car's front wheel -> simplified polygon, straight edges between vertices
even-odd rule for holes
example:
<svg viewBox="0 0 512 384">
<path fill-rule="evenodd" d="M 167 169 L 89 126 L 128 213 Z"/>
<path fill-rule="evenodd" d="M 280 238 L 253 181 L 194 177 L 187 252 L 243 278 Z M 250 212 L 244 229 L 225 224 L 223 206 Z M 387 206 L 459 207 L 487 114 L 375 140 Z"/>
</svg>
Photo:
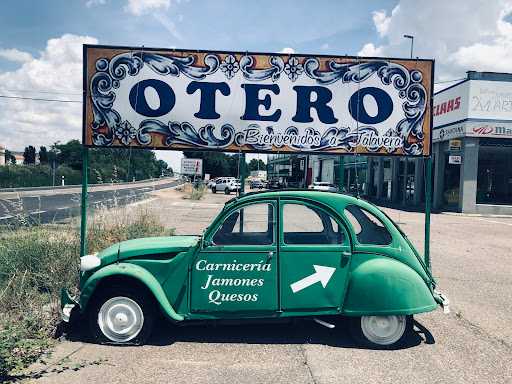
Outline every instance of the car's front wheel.
<svg viewBox="0 0 512 384">
<path fill-rule="evenodd" d="M 228 187 L 226 187 L 225 190 L 225 194 L 230 194 L 230 191 Z"/>
<path fill-rule="evenodd" d="M 212 187 L 212 193 L 216 193 L 216 188 L 214 187 Z"/>
<path fill-rule="evenodd" d="M 375 349 L 387 349 L 394 348 L 404 343 L 410 334 L 413 326 L 413 315 L 390 315 L 388 316 L 366 316 L 350 318 L 350 327 L 353 338 L 358 342 Z"/>
<path fill-rule="evenodd" d="M 117 343 L 144 344 L 150 336 L 153 326 L 155 315 L 155 307 L 152 298 L 141 292 L 123 289 L 118 289 L 114 290 L 109 290 L 93 301 L 89 310 L 89 327 L 93 341 L 100 343 Z"/>
</svg>

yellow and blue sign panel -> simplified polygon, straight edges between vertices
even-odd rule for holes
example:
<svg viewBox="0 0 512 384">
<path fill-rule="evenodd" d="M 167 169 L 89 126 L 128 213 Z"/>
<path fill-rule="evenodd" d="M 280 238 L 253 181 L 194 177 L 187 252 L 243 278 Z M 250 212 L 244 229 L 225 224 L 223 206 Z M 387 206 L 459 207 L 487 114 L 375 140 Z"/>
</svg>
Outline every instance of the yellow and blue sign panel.
<svg viewBox="0 0 512 384">
<path fill-rule="evenodd" d="M 395 155 L 414 156 L 431 156 L 431 98 L 433 75 L 433 60 L 320 56 L 231 52 L 173 50 L 85 45 L 84 50 L 84 118 L 83 142 L 86 147 L 132 147 L 179 150 L 208 150 L 256 152 L 276 152 Z"/>
</svg>

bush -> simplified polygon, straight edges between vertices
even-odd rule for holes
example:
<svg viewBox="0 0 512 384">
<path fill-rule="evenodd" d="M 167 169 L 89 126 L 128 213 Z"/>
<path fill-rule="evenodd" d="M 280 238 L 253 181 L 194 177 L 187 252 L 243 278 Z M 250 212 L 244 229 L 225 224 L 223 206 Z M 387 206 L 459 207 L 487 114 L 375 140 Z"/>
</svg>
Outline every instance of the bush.
<svg viewBox="0 0 512 384">
<path fill-rule="evenodd" d="M 36 187 L 48 185 L 52 185 L 52 170 L 48 165 L 34 164 L 29 164 L 25 165 L 9 165 L 0 167 L 0 188 L 11 188 L 32 187 Z"/>
</svg>

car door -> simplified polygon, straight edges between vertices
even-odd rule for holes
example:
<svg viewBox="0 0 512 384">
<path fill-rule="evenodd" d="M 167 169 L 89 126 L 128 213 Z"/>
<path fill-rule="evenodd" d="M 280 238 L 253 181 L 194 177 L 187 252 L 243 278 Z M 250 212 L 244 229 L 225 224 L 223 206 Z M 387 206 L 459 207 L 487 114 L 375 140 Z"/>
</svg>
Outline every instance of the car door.
<svg viewBox="0 0 512 384">
<path fill-rule="evenodd" d="M 275 316 L 278 307 L 277 296 L 277 256 L 276 202 L 269 200 L 244 205 L 225 213 L 217 226 L 207 234 L 202 248 L 193 262 L 191 274 L 191 312 L 205 313 L 230 312 L 229 317 L 246 316 Z"/>
<path fill-rule="evenodd" d="M 280 249 L 279 253 L 280 261 L 280 277 L 281 311 L 299 314 L 310 313 L 340 313 L 345 291 L 350 264 L 351 252 L 350 238 L 343 220 L 325 207 L 311 202 L 287 200 L 280 200 Z"/>
</svg>

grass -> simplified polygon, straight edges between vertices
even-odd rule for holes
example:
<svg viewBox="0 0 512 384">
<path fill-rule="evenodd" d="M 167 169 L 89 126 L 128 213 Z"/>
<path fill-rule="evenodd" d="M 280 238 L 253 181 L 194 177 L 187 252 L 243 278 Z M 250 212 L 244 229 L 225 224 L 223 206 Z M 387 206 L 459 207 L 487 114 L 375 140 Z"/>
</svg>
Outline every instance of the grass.
<svg viewBox="0 0 512 384">
<path fill-rule="evenodd" d="M 196 200 L 200 200 L 206 194 L 207 188 L 206 184 L 202 180 L 194 183 L 187 183 L 181 186 L 176 189 L 181 192 L 184 199 Z"/>
<path fill-rule="evenodd" d="M 0 382 L 13 380 L 8 372 L 18 372 L 36 360 L 54 342 L 53 337 L 60 321 L 60 292 L 63 285 L 72 288 L 78 286 L 79 276 L 78 270 L 80 243 L 80 220 L 75 219 L 66 224 L 33 224 L 21 214 L 15 224 L 0 228 Z M 110 209 L 104 207 L 93 214 L 88 214 L 87 241 L 87 253 L 94 253 L 118 242 L 135 238 L 171 235 L 158 220 L 156 215 L 144 206 L 126 207 Z"/>
</svg>

